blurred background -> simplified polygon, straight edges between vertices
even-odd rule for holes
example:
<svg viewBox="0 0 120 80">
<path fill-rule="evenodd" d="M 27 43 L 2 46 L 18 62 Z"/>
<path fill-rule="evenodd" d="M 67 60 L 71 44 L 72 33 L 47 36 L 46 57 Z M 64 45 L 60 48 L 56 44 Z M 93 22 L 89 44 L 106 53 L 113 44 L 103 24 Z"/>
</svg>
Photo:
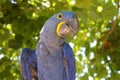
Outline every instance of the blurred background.
<svg viewBox="0 0 120 80">
<path fill-rule="evenodd" d="M 68 41 L 72 48 L 75 53 L 77 72 L 76 74 L 77 78 L 76 80 L 120 80 L 120 27 L 120 1 L 118 0 L 0 0 L 0 80 L 21 80 L 20 69 L 20 60 L 19 62 L 20 53 L 21 49 L 26 47 L 34 49 L 36 48 L 36 45 L 40 37 L 39 36 L 39 32 L 41 29 L 46 20 L 51 16 L 58 12 L 63 11 L 73 11 L 78 16 L 80 27 L 80 29 L 77 35 L 78 36 L 75 36 L 73 40 L 69 41 Z"/>
</svg>

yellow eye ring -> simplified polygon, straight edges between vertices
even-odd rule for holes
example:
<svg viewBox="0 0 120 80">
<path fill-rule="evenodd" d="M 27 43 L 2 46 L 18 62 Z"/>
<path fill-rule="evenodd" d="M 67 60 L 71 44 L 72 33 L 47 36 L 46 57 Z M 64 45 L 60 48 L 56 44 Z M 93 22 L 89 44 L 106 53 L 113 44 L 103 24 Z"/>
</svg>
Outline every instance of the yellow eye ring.
<svg viewBox="0 0 120 80">
<path fill-rule="evenodd" d="M 57 15 L 57 19 L 59 19 L 59 20 L 63 18 L 63 13 L 62 15 L 61 13 Z"/>
</svg>

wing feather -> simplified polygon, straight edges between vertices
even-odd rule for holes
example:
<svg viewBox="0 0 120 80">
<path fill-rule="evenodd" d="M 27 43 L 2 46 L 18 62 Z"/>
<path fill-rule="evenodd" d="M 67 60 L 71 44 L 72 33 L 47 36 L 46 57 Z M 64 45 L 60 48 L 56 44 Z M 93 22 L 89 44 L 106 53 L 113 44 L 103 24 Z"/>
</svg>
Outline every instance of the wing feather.
<svg viewBox="0 0 120 80">
<path fill-rule="evenodd" d="M 20 60 L 21 67 L 21 71 L 22 79 L 25 80 L 37 80 L 38 79 L 37 76 L 37 59 L 36 55 L 35 50 L 30 49 L 26 48 L 24 48 L 21 53 Z"/>
</svg>

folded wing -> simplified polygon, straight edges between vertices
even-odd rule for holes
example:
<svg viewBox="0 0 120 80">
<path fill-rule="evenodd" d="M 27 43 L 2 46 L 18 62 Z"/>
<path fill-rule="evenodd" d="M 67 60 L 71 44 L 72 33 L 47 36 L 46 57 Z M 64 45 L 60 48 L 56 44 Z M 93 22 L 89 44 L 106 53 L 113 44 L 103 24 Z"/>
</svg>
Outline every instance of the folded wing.
<svg viewBox="0 0 120 80">
<path fill-rule="evenodd" d="M 21 53 L 20 60 L 21 69 L 22 79 L 25 80 L 38 80 L 37 75 L 37 59 L 36 55 L 35 50 L 30 49 L 26 48 L 24 48 Z"/>
</svg>

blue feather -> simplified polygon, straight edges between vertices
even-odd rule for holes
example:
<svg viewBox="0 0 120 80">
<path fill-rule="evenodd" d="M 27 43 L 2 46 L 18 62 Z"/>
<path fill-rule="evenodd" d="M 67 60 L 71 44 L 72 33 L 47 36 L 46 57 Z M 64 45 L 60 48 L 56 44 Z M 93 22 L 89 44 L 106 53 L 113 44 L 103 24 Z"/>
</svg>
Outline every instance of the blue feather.
<svg viewBox="0 0 120 80">
<path fill-rule="evenodd" d="M 35 50 L 27 49 L 29 48 L 24 48 L 21 53 L 20 60 L 21 68 L 21 72 L 23 80 L 33 80 L 33 79 L 37 80 L 37 60 Z"/>
</svg>

